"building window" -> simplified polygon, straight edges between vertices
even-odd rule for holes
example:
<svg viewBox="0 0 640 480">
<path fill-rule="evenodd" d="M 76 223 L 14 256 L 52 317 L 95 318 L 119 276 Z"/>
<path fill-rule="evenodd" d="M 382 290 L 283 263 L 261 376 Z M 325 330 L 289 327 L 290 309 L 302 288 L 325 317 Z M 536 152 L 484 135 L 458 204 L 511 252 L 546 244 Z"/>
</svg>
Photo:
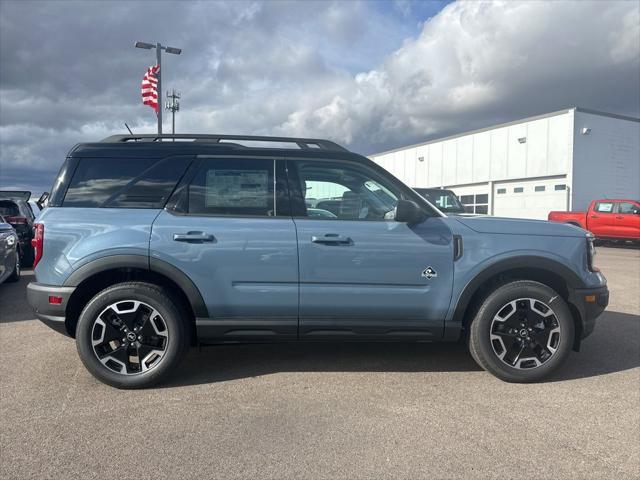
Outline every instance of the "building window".
<svg viewBox="0 0 640 480">
<path fill-rule="evenodd" d="M 554 189 L 556 190 L 554 191 L 561 191 L 566 190 L 567 186 L 562 184 L 563 185 L 555 185 Z"/>
<path fill-rule="evenodd" d="M 545 186 L 535 186 L 535 192 L 543 192 L 547 189 L 546 188 Z"/>
<path fill-rule="evenodd" d="M 513 191 L 515 192 L 513 193 L 523 193 L 524 189 L 523 187 L 515 187 Z"/>
<path fill-rule="evenodd" d="M 500 188 L 498 189 L 497 190 L 497 194 L 506 194 L 506 188 Z"/>
<path fill-rule="evenodd" d="M 488 214 L 488 204 L 489 194 L 475 194 L 473 195 L 462 195 L 460 198 L 461 203 L 463 204 L 467 213 L 484 214 Z"/>
</svg>

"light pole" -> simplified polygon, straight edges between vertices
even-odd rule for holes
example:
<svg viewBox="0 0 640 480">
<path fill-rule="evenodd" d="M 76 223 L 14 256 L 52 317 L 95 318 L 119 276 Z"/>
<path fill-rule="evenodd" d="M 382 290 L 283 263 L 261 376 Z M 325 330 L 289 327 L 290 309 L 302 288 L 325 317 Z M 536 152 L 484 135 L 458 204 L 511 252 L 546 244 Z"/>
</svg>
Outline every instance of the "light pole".
<svg viewBox="0 0 640 480">
<path fill-rule="evenodd" d="M 168 90 L 166 93 L 167 101 L 165 107 L 168 110 L 172 112 L 172 134 L 175 134 L 175 114 L 180 108 L 180 103 L 179 101 L 180 97 L 180 93 L 175 91 L 175 88 L 170 95 Z"/>
<path fill-rule="evenodd" d="M 159 43 L 154 44 L 137 41 L 135 44 L 135 48 L 150 49 L 156 48 L 156 63 L 158 67 L 161 67 L 161 55 L 163 49 L 168 53 L 177 55 L 181 54 L 181 49 L 177 48 L 164 46 Z M 162 116 L 161 99 L 162 85 L 161 78 L 163 73 L 162 68 L 158 68 L 158 75 L 157 89 L 158 95 L 158 109 L 157 113 L 158 125 L 158 134 L 162 134 Z"/>
</svg>

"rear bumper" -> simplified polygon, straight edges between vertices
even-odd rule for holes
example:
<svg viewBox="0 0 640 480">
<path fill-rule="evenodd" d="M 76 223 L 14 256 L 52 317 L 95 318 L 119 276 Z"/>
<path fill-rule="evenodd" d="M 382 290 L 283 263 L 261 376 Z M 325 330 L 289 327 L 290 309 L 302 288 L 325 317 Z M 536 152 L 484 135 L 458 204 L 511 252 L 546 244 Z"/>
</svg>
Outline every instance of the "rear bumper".
<svg viewBox="0 0 640 480">
<path fill-rule="evenodd" d="M 27 299 L 29 304 L 34 311 L 38 319 L 54 330 L 65 335 L 70 336 L 65 324 L 66 318 L 66 309 L 68 301 L 76 287 L 65 287 L 40 284 L 36 282 L 30 282 L 27 287 Z M 54 297 L 62 299 L 60 303 L 50 303 L 50 297 Z"/>
<path fill-rule="evenodd" d="M 581 328 L 580 340 L 585 338 L 593 332 L 596 320 L 603 312 L 606 308 L 609 302 L 609 292 L 606 285 L 601 287 L 584 289 L 574 289 L 569 294 L 569 301 L 578 311 L 581 321 Z"/>
</svg>

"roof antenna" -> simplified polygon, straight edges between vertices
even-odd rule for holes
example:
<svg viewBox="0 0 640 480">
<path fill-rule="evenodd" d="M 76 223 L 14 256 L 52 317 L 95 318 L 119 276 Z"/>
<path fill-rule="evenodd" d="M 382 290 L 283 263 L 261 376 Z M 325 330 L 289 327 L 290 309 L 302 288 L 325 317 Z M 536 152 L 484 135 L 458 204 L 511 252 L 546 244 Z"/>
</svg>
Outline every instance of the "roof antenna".
<svg viewBox="0 0 640 480">
<path fill-rule="evenodd" d="M 125 126 L 131 135 L 133 135 L 133 133 L 127 123 L 125 121 L 124 125 L 125 123 Z"/>
</svg>

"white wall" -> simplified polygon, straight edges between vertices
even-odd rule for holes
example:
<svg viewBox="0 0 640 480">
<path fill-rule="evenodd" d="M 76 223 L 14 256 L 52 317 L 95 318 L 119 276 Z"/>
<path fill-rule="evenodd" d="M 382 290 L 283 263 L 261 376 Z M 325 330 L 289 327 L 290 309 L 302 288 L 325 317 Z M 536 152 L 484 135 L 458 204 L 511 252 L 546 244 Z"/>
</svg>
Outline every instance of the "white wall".
<svg viewBox="0 0 640 480">
<path fill-rule="evenodd" d="M 535 119 L 427 144 L 384 154 L 369 157 L 412 187 L 442 187 L 448 185 L 458 185 L 475 184 L 483 182 L 567 174 L 570 170 L 573 138 L 573 109 L 553 116 Z M 526 143 L 519 143 L 518 138 L 526 138 Z"/>
<path fill-rule="evenodd" d="M 633 121 L 591 114 L 577 110 L 575 114 L 574 129 L 572 210 L 583 210 L 587 208 L 591 200 L 602 198 L 615 198 L 640 199 L 640 123 Z M 582 134 L 582 128 L 590 128 L 591 132 L 587 135 Z"/>
</svg>

